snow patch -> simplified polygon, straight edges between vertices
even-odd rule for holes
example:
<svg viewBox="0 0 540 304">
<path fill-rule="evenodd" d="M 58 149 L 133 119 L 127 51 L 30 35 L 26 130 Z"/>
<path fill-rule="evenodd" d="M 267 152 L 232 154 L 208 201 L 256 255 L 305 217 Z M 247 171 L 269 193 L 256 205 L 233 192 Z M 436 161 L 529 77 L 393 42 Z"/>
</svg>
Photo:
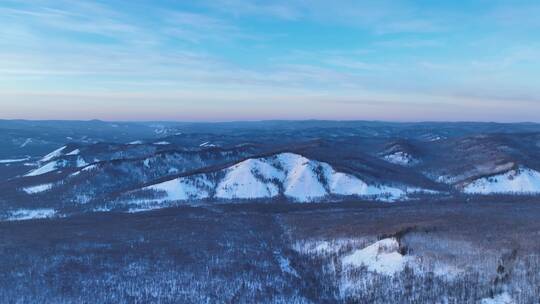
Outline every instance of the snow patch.
<svg viewBox="0 0 540 304">
<path fill-rule="evenodd" d="M 206 187 L 209 188 L 213 186 L 209 181 L 202 176 L 198 176 L 197 178 L 193 179 L 183 178 L 179 178 L 162 183 L 143 188 L 145 190 L 152 190 L 157 191 L 163 193 L 163 197 L 159 200 L 164 201 L 173 201 L 193 199 L 203 199 L 209 197 L 209 191 L 206 191 L 202 188 Z"/>
<path fill-rule="evenodd" d="M 33 140 L 31 138 L 27 138 L 20 146 L 20 148 L 24 148 L 25 147 L 29 144 L 32 143 Z"/>
<path fill-rule="evenodd" d="M 276 253 L 276 257 L 281 270 L 283 273 L 287 273 L 292 275 L 296 277 L 299 277 L 299 275 L 296 270 L 292 267 L 289 260 L 285 257 L 278 253 Z"/>
<path fill-rule="evenodd" d="M 97 207 L 91 210 L 94 212 L 108 212 L 112 210 L 111 208 L 105 207 Z"/>
<path fill-rule="evenodd" d="M 79 167 L 83 167 L 89 164 L 80 156 L 78 156 L 76 165 L 79 169 Z"/>
<path fill-rule="evenodd" d="M 365 238 L 356 238 L 352 239 L 346 238 L 341 239 L 319 240 L 304 240 L 295 242 L 292 247 L 296 252 L 306 255 L 325 256 L 339 253 L 350 248 L 357 248 L 365 246 L 368 240 Z"/>
<path fill-rule="evenodd" d="M 69 156 L 76 155 L 80 154 L 80 149 L 76 149 L 66 154 L 67 155 Z"/>
<path fill-rule="evenodd" d="M 167 141 L 162 141 L 158 142 L 155 142 L 154 145 L 170 145 L 171 143 Z"/>
<path fill-rule="evenodd" d="M 98 168 L 98 166 L 96 165 L 92 165 L 85 167 L 79 171 L 83 171 L 85 172 L 94 170 Z"/>
<path fill-rule="evenodd" d="M 503 293 L 498 295 L 493 298 L 485 298 L 480 301 L 481 304 L 514 304 L 516 303 L 507 292 L 505 292 Z"/>
<path fill-rule="evenodd" d="M 28 194 L 34 194 L 44 192 L 49 190 L 52 189 L 53 185 L 52 183 L 47 183 L 49 184 L 44 184 L 33 186 L 23 188 L 23 191 L 27 193 Z"/>
<path fill-rule="evenodd" d="M 142 207 L 133 207 L 128 209 L 127 213 L 137 213 L 142 212 L 155 210 L 163 208 L 164 207 L 158 204 L 149 204 L 151 203 L 146 201 L 145 204 L 142 205 Z"/>
<path fill-rule="evenodd" d="M 405 268 L 406 264 L 412 261 L 412 258 L 402 255 L 399 251 L 399 242 L 394 238 L 387 238 L 379 241 L 362 249 L 355 250 L 354 252 L 342 258 L 342 265 L 345 267 L 358 267 L 365 266 L 369 271 L 376 272 L 381 274 L 390 275 L 400 272 Z"/>
<path fill-rule="evenodd" d="M 131 208 L 126 212 L 131 213 L 136 213 L 148 211 L 159 209 L 163 208 L 162 207 L 157 205 L 153 205 L 151 206 L 141 207 Z"/>
<path fill-rule="evenodd" d="M 136 140 L 136 141 L 129 142 L 128 145 L 139 145 L 144 143 L 140 140 Z"/>
<path fill-rule="evenodd" d="M 201 144 L 200 143 L 199 147 L 217 147 L 217 145 L 213 144 L 212 144 L 209 142 L 205 142 Z"/>
<path fill-rule="evenodd" d="M 394 164 L 406 166 L 407 165 L 411 165 L 417 162 L 417 160 L 411 155 L 407 153 L 402 151 L 398 151 L 391 154 L 385 155 L 383 158 L 387 161 Z"/>
<path fill-rule="evenodd" d="M 30 157 L 25 157 L 27 158 L 13 159 L 8 159 L 0 160 L 0 164 L 6 164 L 22 162 L 26 161 L 30 159 Z"/>
<path fill-rule="evenodd" d="M 48 209 L 44 208 L 46 209 L 19 209 L 11 212 L 10 215 L 7 219 L 9 221 L 30 220 L 33 219 L 41 219 L 54 217 L 56 215 L 56 211 L 53 209 Z"/>
<path fill-rule="evenodd" d="M 440 191 L 415 187 L 407 187 L 406 189 L 406 193 L 409 194 L 430 194 L 434 195 L 439 194 L 442 192 Z"/>
</svg>

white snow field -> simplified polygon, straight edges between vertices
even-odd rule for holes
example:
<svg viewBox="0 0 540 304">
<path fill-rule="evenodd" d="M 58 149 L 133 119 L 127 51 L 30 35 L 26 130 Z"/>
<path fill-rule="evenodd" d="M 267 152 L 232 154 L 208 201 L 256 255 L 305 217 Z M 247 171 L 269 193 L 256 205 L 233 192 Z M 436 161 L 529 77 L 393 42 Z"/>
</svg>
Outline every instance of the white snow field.
<svg viewBox="0 0 540 304">
<path fill-rule="evenodd" d="M 79 155 L 80 153 L 80 149 L 76 149 L 66 154 L 67 155 L 71 156 L 72 155 Z"/>
<path fill-rule="evenodd" d="M 463 190 L 465 193 L 476 194 L 510 193 L 523 194 L 531 193 L 529 194 L 540 193 L 540 172 L 524 167 L 517 169 L 508 171 L 508 172 L 494 176 L 477 179 L 465 186 Z"/>
</svg>

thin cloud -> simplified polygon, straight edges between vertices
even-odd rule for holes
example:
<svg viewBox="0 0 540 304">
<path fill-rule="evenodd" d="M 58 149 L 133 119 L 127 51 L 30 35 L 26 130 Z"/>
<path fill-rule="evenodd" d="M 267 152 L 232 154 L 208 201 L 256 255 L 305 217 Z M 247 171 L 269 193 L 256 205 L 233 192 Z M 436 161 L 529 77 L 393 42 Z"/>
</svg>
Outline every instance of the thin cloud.
<svg viewBox="0 0 540 304">
<path fill-rule="evenodd" d="M 383 105 L 399 112 L 407 112 L 407 107 L 418 109 L 424 104 L 439 104 L 466 110 L 469 101 L 471 112 L 494 105 L 506 109 L 505 103 L 527 107 L 531 113 L 540 111 L 538 102 L 540 94 L 536 82 L 540 65 L 540 47 L 534 42 L 531 17 L 521 9 L 512 10 L 494 6 L 479 7 L 473 12 L 454 12 L 449 4 L 420 6 L 410 2 L 394 1 L 300 0 L 264 2 L 253 1 L 223 0 L 165 5 L 159 2 L 137 1 L 133 6 L 101 1 L 5 0 L 0 6 L 0 92 L 20 91 L 20 100 L 39 100 L 29 95 L 43 91 L 104 92 L 112 95 L 99 96 L 112 102 L 119 99 L 114 93 L 129 97 L 125 92 L 145 94 L 140 107 L 149 107 L 153 96 L 170 102 L 163 105 L 168 112 L 174 109 L 174 97 L 184 102 L 209 100 L 209 104 L 238 111 L 243 106 L 255 112 L 256 106 L 248 100 L 275 102 L 274 107 L 288 108 L 291 116 L 298 115 L 311 105 L 325 104 L 320 108 L 329 113 L 359 113 L 369 107 L 372 118 Z M 523 18 L 528 26 L 512 25 L 510 15 Z M 13 107 L 18 105 L 15 98 L 1 100 Z M 263 111 L 278 113 L 268 105 Z M 184 92 L 193 92 L 197 97 L 189 96 Z M 55 105 L 54 97 L 46 100 Z"/>
<path fill-rule="evenodd" d="M 295 6 L 292 2 L 283 2 L 275 1 L 270 3 L 265 1 L 226 0 L 216 0 L 214 1 L 206 1 L 205 5 L 210 8 L 238 17 L 247 16 L 262 16 L 272 18 L 277 18 L 285 20 L 295 20 L 301 17 L 302 13 L 297 6 Z"/>
<path fill-rule="evenodd" d="M 253 38 L 238 27 L 222 19 L 211 17 L 201 14 L 189 12 L 176 11 L 174 12 L 162 12 L 161 17 L 164 21 L 164 28 L 162 31 L 168 35 L 195 43 L 200 43 L 206 40 L 225 41 L 229 41 L 237 39 L 242 39 Z"/>
</svg>

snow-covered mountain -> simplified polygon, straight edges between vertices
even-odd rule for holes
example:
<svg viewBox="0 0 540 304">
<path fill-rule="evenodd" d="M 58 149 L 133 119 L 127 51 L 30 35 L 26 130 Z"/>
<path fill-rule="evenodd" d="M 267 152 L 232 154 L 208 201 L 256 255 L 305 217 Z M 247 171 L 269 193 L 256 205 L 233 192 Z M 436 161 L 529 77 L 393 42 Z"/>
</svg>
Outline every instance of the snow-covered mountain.
<svg viewBox="0 0 540 304">
<path fill-rule="evenodd" d="M 497 193 L 520 194 L 533 194 L 540 193 L 540 172 L 524 167 L 518 167 L 520 168 L 510 170 L 504 173 L 482 178 L 476 179 L 466 185 L 463 190 L 465 193 L 478 194 L 493 194 Z"/>
<path fill-rule="evenodd" d="M 369 184 L 353 175 L 337 171 L 327 163 L 316 161 L 294 153 L 282 153 L 267 157 L 247 159 L 227 168 L 214 172 L 191 175 L 144 187 L 141 192 L 156 191 L 155 201 L 193 200 L 210 198 L 227 200 L 234 199 L 252 199 L 271 198 L 283 196 L 290 200 L 298 202 L 307 202 L 316 201 L 333 196 L 365 196 L 392 199 L 400 198 L 406 194 L 406 190 L 397 187 Z"/>
</svg>

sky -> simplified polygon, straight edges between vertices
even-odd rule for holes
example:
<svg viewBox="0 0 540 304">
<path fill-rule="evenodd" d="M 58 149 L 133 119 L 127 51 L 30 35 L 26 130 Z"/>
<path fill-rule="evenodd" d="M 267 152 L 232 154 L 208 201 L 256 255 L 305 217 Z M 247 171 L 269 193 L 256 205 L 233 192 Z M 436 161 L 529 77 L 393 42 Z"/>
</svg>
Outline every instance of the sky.
<svg viewBox="0 0 540 304">
<path fill-rule="evenodd" d="M 287 119 L 385 120 L 394 121 L 540 121 L 540 2 L 536 0 L 455 0 L 451 1 L 421 0 L 412 1 L 360 0 L 276 0 L 272 1 L 222 0 L 173 1 L 169 0 L 0 0 L 0 118 L 212 121 Z"/>
</svg>

